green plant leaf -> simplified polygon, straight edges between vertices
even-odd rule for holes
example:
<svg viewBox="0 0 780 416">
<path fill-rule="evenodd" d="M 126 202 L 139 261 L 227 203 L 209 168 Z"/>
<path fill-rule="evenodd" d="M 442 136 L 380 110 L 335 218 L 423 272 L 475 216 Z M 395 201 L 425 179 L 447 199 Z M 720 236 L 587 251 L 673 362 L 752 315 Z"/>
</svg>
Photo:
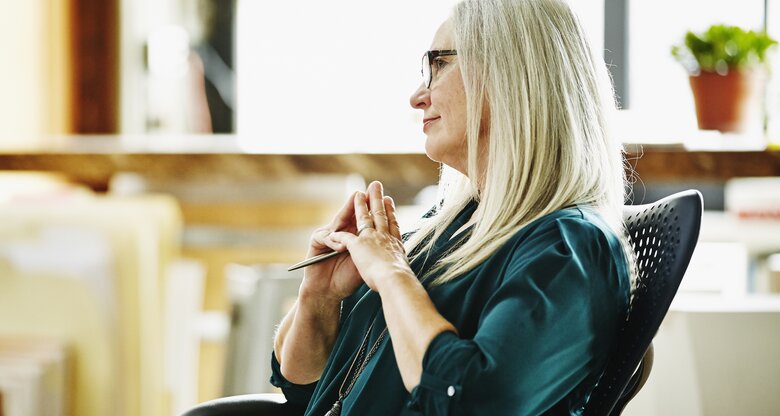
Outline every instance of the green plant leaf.
<svg viewBox="0 0 780 416">
<path fill-rule="evenodd" d="M 671 52 L 672 56 L 677 60 L 690 72 L 706 71 L 724 74 L 731 70 L 737 70 L 750 69 L 767 62 L 767 52 L 778 42 L 763 32 L 746 31 L 739 27 L 717 24 L 709 27 L 706 31 L 701 33 L 687 32 L 681 45 L 673 45 Z"/>
</svg>

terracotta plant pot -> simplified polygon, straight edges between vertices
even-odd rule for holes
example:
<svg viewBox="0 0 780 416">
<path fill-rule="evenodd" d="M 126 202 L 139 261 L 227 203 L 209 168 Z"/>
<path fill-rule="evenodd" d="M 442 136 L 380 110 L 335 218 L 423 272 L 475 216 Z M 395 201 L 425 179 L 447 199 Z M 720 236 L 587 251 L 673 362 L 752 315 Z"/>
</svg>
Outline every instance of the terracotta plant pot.
<svg viewBox="0 0 780 416">
<path fill-rule="evenodd" d="M 718 130 L 722 132 L 744 132 L 751 129 L 751 122 L 760 122 L 760 94 L 763 83 L 763 75 L 757 71 L 736 71 L 732 70 L 726 75 L 703 71 L 697 76 L 690 76 L 690 83 L 694 97 L 699 128 L 705 130 Z"/>
</svg>

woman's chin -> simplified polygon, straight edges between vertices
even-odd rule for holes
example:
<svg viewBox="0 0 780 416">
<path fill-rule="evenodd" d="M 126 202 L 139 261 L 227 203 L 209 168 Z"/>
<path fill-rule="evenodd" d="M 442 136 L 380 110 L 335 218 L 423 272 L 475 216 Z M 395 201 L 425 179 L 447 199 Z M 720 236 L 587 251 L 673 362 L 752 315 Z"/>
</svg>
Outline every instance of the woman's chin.
<svg viewBox="0 0 780 416">
<path fill-rule="evenodd" d="M 431 139 L 427 137 L 425 144 L 425 152 L 428 158 L 435 162 L 440 163 L 441 163 L 440 157 L 438 157 L 438 153 L 439 154 L 436 150 L 435 146 L 431 143 Z"/>
</svg>

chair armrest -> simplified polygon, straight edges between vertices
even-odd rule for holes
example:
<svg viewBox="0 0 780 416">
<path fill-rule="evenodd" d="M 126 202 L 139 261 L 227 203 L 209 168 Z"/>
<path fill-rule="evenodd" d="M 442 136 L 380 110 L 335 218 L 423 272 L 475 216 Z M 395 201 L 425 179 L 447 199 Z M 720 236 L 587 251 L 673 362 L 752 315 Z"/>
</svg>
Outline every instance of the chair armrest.
<svg viewBox="0 0 780 416">
<path fill-rule="evenodd" d="M 279 394 L 248 394 L 221 398 L 202 403 L 182 414 L 181 416 L 299 416 L 303 415 L 305 409 L 300 407 L 294 406 L 287 403 L 283 395 Z"/>
</svg>

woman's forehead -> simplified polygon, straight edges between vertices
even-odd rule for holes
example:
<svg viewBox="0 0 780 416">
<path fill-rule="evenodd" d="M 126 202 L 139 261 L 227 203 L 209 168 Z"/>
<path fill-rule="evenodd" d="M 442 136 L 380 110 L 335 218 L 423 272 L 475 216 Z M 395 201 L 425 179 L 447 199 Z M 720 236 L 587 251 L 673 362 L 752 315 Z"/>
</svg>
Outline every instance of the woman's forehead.
<svg viewBox="0 0 780 416">
<path fill-rule="evenodd" d="M 450 19 L 446 20 L 440 25 L 435 34 L 431 46 L 430 50 L 445 49 L 452 49 L 454 45 L 453 44 L 453 32 Z"/>
</svg>

